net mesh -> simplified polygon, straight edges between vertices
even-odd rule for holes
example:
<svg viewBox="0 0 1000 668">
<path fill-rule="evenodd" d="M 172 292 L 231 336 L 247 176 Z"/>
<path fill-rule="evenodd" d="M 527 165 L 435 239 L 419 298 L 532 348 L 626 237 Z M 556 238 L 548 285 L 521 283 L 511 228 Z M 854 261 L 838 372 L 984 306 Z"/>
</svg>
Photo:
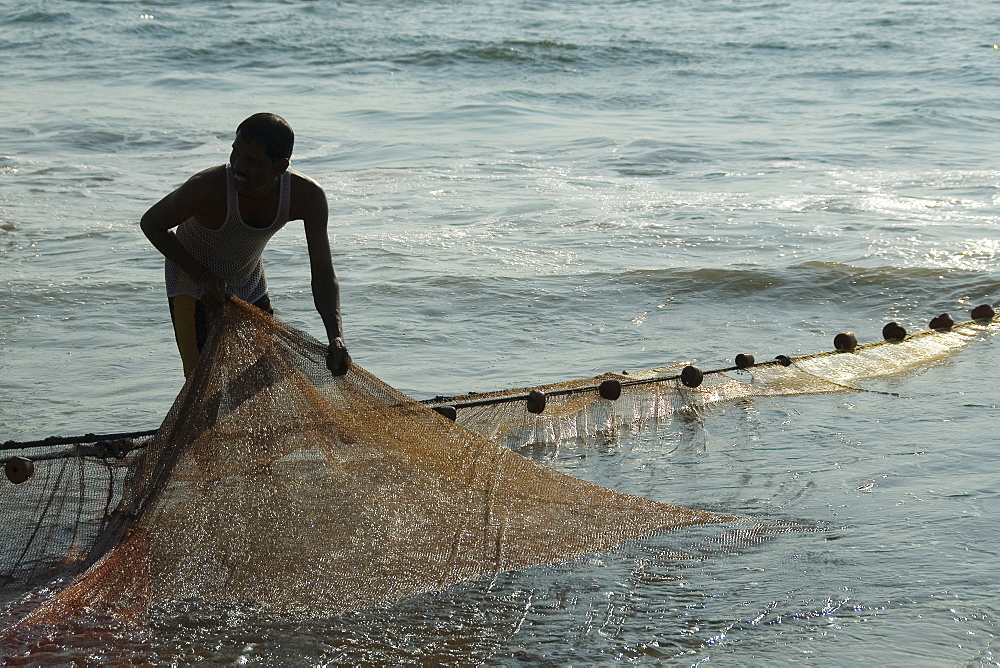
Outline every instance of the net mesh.
<svg viewBox="0 0 1000 668">
<path fill-rule="evenodd" d="M 0 486 L 0 507 L 18 509 L 17 520 L 2 530 L 15 549 L 0 549 L 0 591 L 10 594 L 32 591 L 7 605 L 6 640 L 35 625 L 83 615 L 140 623 L 151 605 L 194 599 L 208 607 L 244 606 L 300 618 L 361 609 L 492 574 L 603 551 L 626 540 L 681 526 L 727 521 L 727 516 L 650 501 L 577 479 L 527 459 L 402 394 L 356 366 L 344 377 L 332 378 L 326 369 L 323 345 L 254 308 L 235 301 L 223 307 L 222 326 L 212 329 L 204 356 L 155 435 L 140 443 L 75 446 L 46 460 L 37 457 L 37 474 L 20 484 Z"/>
</svg>

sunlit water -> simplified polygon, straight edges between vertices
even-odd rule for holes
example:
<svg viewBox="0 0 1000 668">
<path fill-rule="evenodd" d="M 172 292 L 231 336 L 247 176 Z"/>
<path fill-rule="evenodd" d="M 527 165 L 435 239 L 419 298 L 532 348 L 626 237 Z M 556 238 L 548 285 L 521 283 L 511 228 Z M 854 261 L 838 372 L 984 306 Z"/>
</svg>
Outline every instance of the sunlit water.
<svg viewBox="0 0 1000 668">
<path fill-rule="evenodd" d="M 225 160 L 236 123 L 264 109 L 285 115 L 298 133 L 294 165 L 327 188 L 348 345 L 356 362 L 417 398 L 520 386 L 691 360 L 705 368 L 728 366 L 738 351 L 768 357 L 826 350 L 839 330 L 873 341 L 890 319 L 915 332 L 943 310 L 965 320 L 971 306 L 997 300 L 1000 204 L 997 148 L 1000 19 L 986 2 L 885 2 L 512 2 L 2 2 L 0 6 L 4 121 L 0 141 L 0 441 L 156 427 L 183 383 L 162 288 L 162 261 L 137 229 L 141 212 L 193 172 Z M 916 375 L 867 384 L 880 392 L 761 400 L 711 409 L 700 420 L 667 424 L 610 442 L 575 443 L 528 453 L 572 474 L 658 500 L 816 527 L 733 548 L 718 545 L 718 531 L 684 530 L 567 564 L 507 574 L 377 611 L 303 623 L 250 620 L 240 611 L 162 610 L 152 628 L 94 640 L 89 629 L 62 637 L 36 657 L 67 656 L 83 645 L 93 659 L 314 664 L 337 661 L 580 664 L 624 661 L 724 665 L 828 664 L 971 665 L 996 662 L 998 499 L 996 343 L 987 336 L 951 359 Z M 293 224 L 273 240 L 265 259 L 278 316 L 317 336 L 302 229 Z"/>
</svg>

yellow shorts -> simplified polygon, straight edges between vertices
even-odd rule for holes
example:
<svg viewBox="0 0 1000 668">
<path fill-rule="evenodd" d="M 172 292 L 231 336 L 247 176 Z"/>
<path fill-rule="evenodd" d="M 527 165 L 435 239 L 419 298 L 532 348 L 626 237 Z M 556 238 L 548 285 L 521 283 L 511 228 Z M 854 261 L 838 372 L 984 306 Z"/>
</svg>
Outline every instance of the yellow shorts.
<svg viewBox="0 0 1000 668">
<path fill-rule="evenodd" d="M 179 295 L 168 298 L 171 317 L 173 324 L 176 342 L 182 359 L 185 376 L 189 376 L 193 370 L 207 338 L 208 328 L 208 310 L 203 303 L 189 295 Z M 267 293 L 262 298 L 254 303 L 255 306 L 273 315 L 273 309 Z"/>
</svg>

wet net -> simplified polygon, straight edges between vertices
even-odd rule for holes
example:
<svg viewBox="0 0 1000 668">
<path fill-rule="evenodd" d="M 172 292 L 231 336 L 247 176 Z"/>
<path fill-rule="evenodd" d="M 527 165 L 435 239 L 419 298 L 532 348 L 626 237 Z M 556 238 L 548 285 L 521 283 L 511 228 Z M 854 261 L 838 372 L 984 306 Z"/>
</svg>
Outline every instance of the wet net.
<svg viewBox="0 0 1000 668">
<path fill-rule="evenodd" d="M 201 361 L 155 435 L 71 446 L 34 459 L 35 474 L 19 484 L 0 486 L 0 507 L 14 510 L 14 520 L 1 527 L 0 592 L 28 594 L 8 604 L 7 637 L 35 625 L 83 615 L 140 623 L 151 605 L 194 600 L 207 607 L 243 606 L 282 615 L 316 616 L 361 609 L 492 574 L 571 559 L 666 529 L 727 520 L 723 515 L 650 501 L 577 479 L 523 457 L 397 391 L 356 366 L 345 377 L 333 378 L 325 368 L 324 346 L 253 307 L 236 301 L 226 304 Z"/>
<path fill-rule="evenodd" d="M 992 308 L 983 306 L 974 313 L 983 317 L 955 324 L 944 314 L 931 322 L 938 327 L 907 335 L 896 322 L 886 326 L 883 340 L 859 345 L 851 332 L 837 335 L 848 339 L 839 349 L 793 357 L 783 355 L 759 364 L 750 355 L 736 355 L 737 366 L 705 371 L 684 363 L 636 372 L 610 373 L 591 378 L 539 386 L 472 395 L 436 398 L 428 404 L 455 416 L 460 423 L 512 449 L 571 440 L 585 440 L 600 434 L 613 437 L 622 429 L 637 431 L 653 424 L 696 416 L 717 404 L 756 397 L 770 397 L 847 392 L 879 391 L 864 387 L 864 381 L 910 373 L 943 360 L 984 334 L 996 332 L 998 322 Z"/>
<path fill-rule="evenodd" d="M 942 359 L 997 326 L 994 316 L 859 346 L 841 345 L 841 350 L 756 364 L 744 358 L 736 367 L 704 372 L 688 364 L 500 392 L 414 401 L 356 366 L 344 377 L 332 378 L 326 369 L 322 344 L 236 299 L 225 305 L 198 366 L 157 431 L 3 446 L 9 481 L 0 480 L 0 507 L 6 511 L 0 537 L 0 642 L 9 643 L 34 626 L 80 617 L 141 624 L 153 606 L 192 601 L 208 609 L 236 606 L 297 619 L 364 609 L 498 573 L 565 561 L 668 529 L 736 520 L 730 516 L 638 498 L 566 475 L 515 453 L 526 445 L 588 438 L 698 413 L 718 403 L 755 397 L 864 390 L 860 381 L 907 372 Z M 784 530 L 750 519 L 733 533 L 741 546 Z"/>
</svg>

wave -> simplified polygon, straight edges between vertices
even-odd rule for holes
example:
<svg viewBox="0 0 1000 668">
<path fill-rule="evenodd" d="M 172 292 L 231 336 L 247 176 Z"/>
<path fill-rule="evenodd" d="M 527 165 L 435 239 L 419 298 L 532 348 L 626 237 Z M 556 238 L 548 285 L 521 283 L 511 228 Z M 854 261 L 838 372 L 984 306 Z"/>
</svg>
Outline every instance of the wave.
<svg viewBox="0 0 1000 668">
<path fill-rule="evenodd" d="M 973 307 L 980 301 L 989 301 L 999 282 L 987 273 L 956 269 L 945 270 L 929 267 L 902 267 L 889 265 L 866 267 L 837 262 L 809 261 L 784 267 L 745 266 L 717 267 L 680 267 L 563 273 L 535 276 L 529 279 L 513 276 L 459 274 L 437 275 L 417 271 L 401 273 L 407 280 L 390 285 L 381 279 L 368 284 L 364 288 L 398 294 L 444 294 L 451 292 L 475 300 L 484 299 L 504 301 L 534 296 L 547 303 L 563 302 L 572 303 L 584 293 L 589 295 L 636 292 L 657 292 L 665 298 L 671 294 L 701 295 L 725 302 L 780 301 L 791 302 L 798 299 L 818 299 L 845 300 L 876 295 L 908 295 L 923 302 L 944 304 L 967 298 Z M 396 254 L 388 254 L 378 264 L 392 267 Z M 567 283 L 576 287 L 567 291 Z"/>
<path fill-rule="evenodd" d="M 73 15 L 68 12 L 53 12 L 38 10 L 13 13 L 6 16 L 0 17 L 0 24 L 63 24 L 73 20 Z"/>
</svg>

